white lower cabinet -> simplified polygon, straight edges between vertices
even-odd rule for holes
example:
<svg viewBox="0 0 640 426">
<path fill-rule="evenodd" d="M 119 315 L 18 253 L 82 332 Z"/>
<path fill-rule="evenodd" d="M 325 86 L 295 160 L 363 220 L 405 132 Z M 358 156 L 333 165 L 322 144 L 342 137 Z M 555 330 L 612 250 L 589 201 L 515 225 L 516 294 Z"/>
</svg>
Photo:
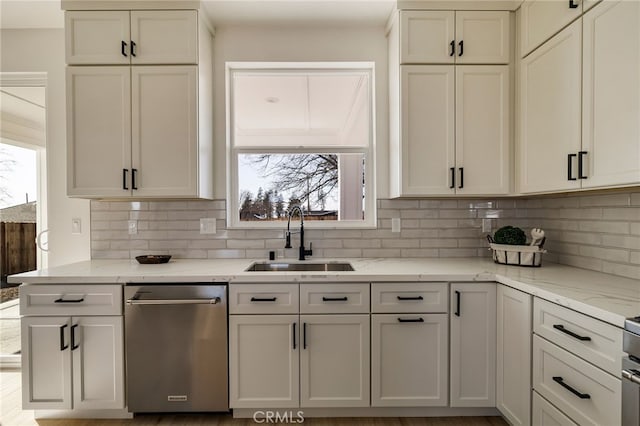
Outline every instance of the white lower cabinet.
<svg viewBox="0 0 640 426">
<path fill-rule="evenodd" d="M 23 317 L 21 322 L 23 371 L 22 377 L 23 409 L 120 409 L 125 407 L 124 396 L 123 320 L 121 316 L 81 317 L 63 317 L 59 316 L 43 317 Z"/>
<path fill-rule="evenodd" d="M 496 283 L 473 283 L 453 283 L 450 287 L 450 337 L 451 341 L 450 348 L 450 406 L 455 407 L 495 407 L 496 347 Z"/>
<path fill-rule="evenodd" d="M 230 408 L 258 408 L 263 407 L 290 408 L 299 406 L 299 350 L 298 315 L 229 315 L 229 342 Z"/>
<path fill-rule="evenodd" d="M 407 406 L 411 407 L 428 406 L 447 406 L 448 398 L 448 332 L 448 314 L 403 314 L 374 314 L 371 319 L 372 327 L 372 367 L 371 371 L 372 383 L 372 406 Z"/>
<path fill-rule="evenodd" d="M 302 328 L 302 348 L 300 354 L 300 407 L 369 407 L 370 379 L 369 361 L 370 357 L 370 332 L 369 315 L 300 315 L 300 321 Z"/>
<path fill-rule="evenodd" d="M 533 425 L 540 426 L 576 426 L 576 424 L 564 414 L 534 391 L 532 394 L 532 415 Z"/>
<path fill-rule="evenodd" d="M 531 425 L 531 343 L 532 321 L 532 296 L 504 285 L 497 285 L 497 348 L 496 355 L 497 359 L 496 384 L 496 406 L 511 425 L 518 426 Z M 534 419 L 534 424 L 554 424 L 552 423 L 537 423 Z"/>
</svg>

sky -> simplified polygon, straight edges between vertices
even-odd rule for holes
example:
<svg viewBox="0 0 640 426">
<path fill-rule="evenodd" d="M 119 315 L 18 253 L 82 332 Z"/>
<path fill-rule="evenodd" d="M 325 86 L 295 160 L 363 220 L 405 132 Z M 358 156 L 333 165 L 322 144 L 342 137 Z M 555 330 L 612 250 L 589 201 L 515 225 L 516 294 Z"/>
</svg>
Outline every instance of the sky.
<svg viewBox="0 0 640 426">
<path fill-rule="evenodd" d="M 25 203 L 27 193 L 29 201 L 35 201 L 37 197 L 37 182 L 36 151 L 11 145 L 0 143 L 0 186 L 4 187 L 9 193 L 8 199 L 0 199 L 0 208 L 8 207 Z M 8 164 L 12 161 L 16 162 L 13 164 Z"/>
</svg>

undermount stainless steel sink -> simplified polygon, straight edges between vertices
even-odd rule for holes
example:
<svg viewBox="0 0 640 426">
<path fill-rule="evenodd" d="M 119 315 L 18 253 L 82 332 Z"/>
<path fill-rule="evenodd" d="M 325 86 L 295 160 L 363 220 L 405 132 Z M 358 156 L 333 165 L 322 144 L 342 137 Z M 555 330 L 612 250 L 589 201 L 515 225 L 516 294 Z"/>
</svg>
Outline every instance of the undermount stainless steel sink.
<svg viewBox="0 0 640 426">
<path fill-rule="evenodd" d="M 301 271 L 305 272 L 310 271 L 355 271 L 350 263 L 342 262 L 310 263 L 263 262 L 255 262 L 246 269 L 247 272 L 288 272 Z"/>
</svg>

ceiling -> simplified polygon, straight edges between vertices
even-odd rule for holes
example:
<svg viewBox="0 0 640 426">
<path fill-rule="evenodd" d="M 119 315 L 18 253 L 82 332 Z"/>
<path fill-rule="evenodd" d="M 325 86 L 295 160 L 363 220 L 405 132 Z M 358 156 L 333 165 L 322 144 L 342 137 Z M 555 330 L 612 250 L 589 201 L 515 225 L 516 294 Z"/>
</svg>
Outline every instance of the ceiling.
<svg viewBox="0 0 640 426">
<path fill-rule="evenodd" d="M 396 0 L 202 0 L 205 11 L 215 26 L 245 24 L 268 25 L 383 25 L 386 21 L 396 3 Z M 60 0 L 0 0 L 0 28 L 5 29 L 34 28 L 64 28 L 64 16 L 60 6 Z"/>
</svg>

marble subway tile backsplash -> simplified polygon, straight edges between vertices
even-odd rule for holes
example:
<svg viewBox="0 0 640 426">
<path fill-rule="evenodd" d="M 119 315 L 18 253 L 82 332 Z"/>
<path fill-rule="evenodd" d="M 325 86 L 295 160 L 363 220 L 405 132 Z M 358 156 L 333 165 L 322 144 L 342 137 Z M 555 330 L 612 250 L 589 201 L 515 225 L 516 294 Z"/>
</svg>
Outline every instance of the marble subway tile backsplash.
<svg viewBox="0 0 640 426">
<path fill-rule="evenodd" d="M 482 233 L 482 219 L 490 219 L 493 230 L 505 225 L 519 226 L 527 231 L 533 227 L 543 228 L 547 234 L 545 262 L 551 261 L 632 278 L 640 279 L 640 190 L 591 195 L 587 193 L 539 197 L 486 199 L 379 200 L 377 229 L 318 230 L 306 228 L 305 241 L 313 243 L 313 258 L 368 257 L 471 257 L 488 256 L 486 233 Z M 170 254 L 176 258 L 268 258 L 269 250 L 275 250 L 278 257 L 297 258 L 297 236 L 293 234 L 292 249 L 284 250 L 284 222 L 281 229 L 266 230 L 226 229 L 225 200 L 144 202 L 91 201 L 91 244 L 92 258 L 132 258 L 141 254 Z M 216 218 L 216 234 L 199 234 L 200 218 Z M 391 232 L 391 218 L 401 218 L 401 232 Z M 128 235 L 128 220 L 137 220 L 138 234 Z"/>
</svg>

